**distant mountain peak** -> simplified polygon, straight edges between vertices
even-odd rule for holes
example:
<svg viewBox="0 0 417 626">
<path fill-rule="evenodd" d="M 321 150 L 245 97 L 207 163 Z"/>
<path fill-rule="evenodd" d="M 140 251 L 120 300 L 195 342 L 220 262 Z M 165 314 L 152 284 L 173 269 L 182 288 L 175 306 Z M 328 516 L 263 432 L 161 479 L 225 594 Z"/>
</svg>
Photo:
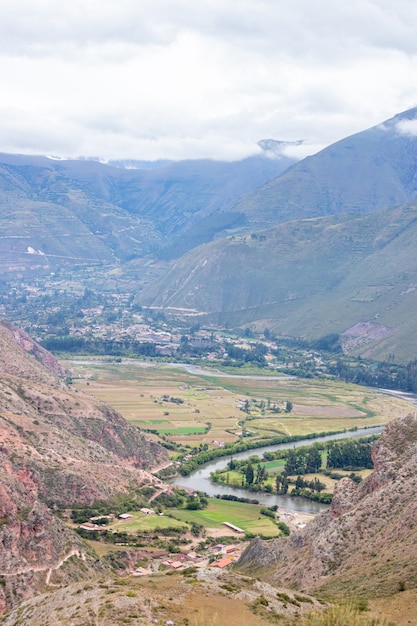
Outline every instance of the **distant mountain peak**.
<svg viewBox="0 0 417 626">
<path fill-rule="evenodd" d="M 416 106 L 412 108 L 411 108 L 396 115 L 388 121 L 410 120 L 417 119 L 417 106 Z"/>
</svg>

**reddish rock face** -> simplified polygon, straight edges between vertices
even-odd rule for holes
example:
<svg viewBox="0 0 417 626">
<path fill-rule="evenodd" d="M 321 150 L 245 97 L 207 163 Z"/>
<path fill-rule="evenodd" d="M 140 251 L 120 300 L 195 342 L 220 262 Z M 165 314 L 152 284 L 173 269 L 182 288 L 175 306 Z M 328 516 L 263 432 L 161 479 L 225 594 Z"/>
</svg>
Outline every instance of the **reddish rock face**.
<svg viewBox="0 0 417 626">
<path fill-rule="evenodd" d="M 65 371 L 54 356 L 37 343 L 31 339 L 29 335 L 22 330 L 0 320 L 0 371 L 40 382 L 45 382 L 59 386 L 62 384 L 59 378 L 65 376 Z"/>
<path fill-rule="evenodd" d="M 86 504 L 90 505 L 97 500 L 106 500 L 120 493 L 128 493 L 132 485 L 155 484 L 159 486 L 161 482 L 148 472 L 168 459 L 166 449 L 150 441 L 112 409 L 83 393 L 75 392 L 56 376 L 63 372 L 56 360 L 21 331 L 0 322 L 0 574 L 4 575 L 4 584 L 0 585 L 0 612 L 23 598 L 32 596 L 45 588 L 49 570 L 60 573 L 59 564 L 69 556 L 84 553 L 84 548 L 79 538 L 54 515 L 51 508 Z M 80 569 L 80 576 L 89 576 L 92 571 L 84 560 Z M 65 584 L 65 574 L 55 573 L 55 578 L 59 577 Z"/>
<path fill-rule="evenodd" d="M 337 518 L 339 517 L 348 511 L 355 505 L 359 498 L 358 487 L 350 478 L 346 477 L 339 481 L 335 490 L 329 513 L 332 518 Z"/>
</svg>

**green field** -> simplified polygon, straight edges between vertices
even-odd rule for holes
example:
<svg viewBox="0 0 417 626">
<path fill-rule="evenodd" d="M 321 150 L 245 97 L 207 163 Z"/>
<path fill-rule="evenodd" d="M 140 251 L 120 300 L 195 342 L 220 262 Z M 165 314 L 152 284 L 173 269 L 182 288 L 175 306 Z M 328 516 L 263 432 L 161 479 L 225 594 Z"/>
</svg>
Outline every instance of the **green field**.
<svg viewBox="0 0 417 626">
<path fill-rule="evenodd" d="M 279 459 L 277 460 L 265 462 L 262 462 L 262 465 L 265 466 L 266 470 L 270 473 L 275 473 L 272 471 L 278 468 L 282 470 L 286 463 L 286 459 Z"/>
<path fill-rule="evenodd" d="M 174 528 L 189 529 L 192 523 L 201 524 L 206 530 L 211 529 L 218 531 L 224 529 L 224 536 L 231 532 L 223 526 L 223 522 L 229 522 L 249 533 L 270 536 L 276 536 L 280 533 L 275 523 L 269 518 L 260 513 L 262 506 L 223 500 L 215 498 L 209 498 L 207 508 L 197 511 L 179 508 L 168 508 L 164 515 L 153 514 L 149 515 L 134 510 L 130 513 L 132 517 L 126 520 L 114 519 L 109 527 L 115 531 L 133 534 L 139 532 L 159 531 L 157 529 Z M 243 536 L 236 533 L 237 540 Z"/>
<path fill-rule="evenodd" d="M 186 524 L 170 517 L 162 516 L 156 514 L 148 515 L 138 512 L 131 512 L 132 518 L 125 520 L 117 520 L 113 522 L 111 526 L 113 530 L 122 531 L 129 533 L 134 533 L 140 531 L 148 531 L 173 527 L 180 527 L 185 528 Z"/>
<path fill-rule="evenodd" d="M 127 419 L 142 428 L 156 430 L 176 443 L 195 445 L 202 443 L 212 444 L 213 440 L 227 442 L 236 441 L 242 433 L 242 420 L 246 431 L 254 439 L 282 434 L 301 435 L 383 424 L 415 409 L 410 402 L 380 392 L 376 389 L 358 386 L 337 381 L 325 380 L 251 376 L 241 377 L 211 372 L 204 374 L 190 374 L 182 368 L 162 364 L 129 360 L 121 364 L 81 365 L 64 364 L 73 371 L 74 386 L 101 399 L 112 406 Z M 279 412 L 258 408 L 262 403 L 266 407 L 276 405 Z M 287 414 L 283 408 L 288 400 L 292 405 L 292 411 Z M 250 414 L 241 410 L 247 400 L 250 404 Z"/>
<path fill-rule="evenodd" d="M 197 426 L 198 427 L 187 426 L 182 427 L 172 428 L 156 428 L 157 432 L 162 434 L 177 435 L 189 435 L 202 434 L 206 432 L 206 428 Z"/>
<path fill-rule="evenodd" d="M 203 525 L 205 528 L 220 529 L 224 528 L 223 523 L 228 522 L 252 534 L 260 534 L 266 536 L 278 536 L 280 532 L 274 522 L 269 518 L 260 513 L 261 506 L 210 498 L 208 507 L 206 509 L 194 511 L 183 509 L 170 509 L 170 513 L 177 519 L 190 524 L 194 523 Z M 236 538 L 243 536 L 236 533 Z"/>
</svg>

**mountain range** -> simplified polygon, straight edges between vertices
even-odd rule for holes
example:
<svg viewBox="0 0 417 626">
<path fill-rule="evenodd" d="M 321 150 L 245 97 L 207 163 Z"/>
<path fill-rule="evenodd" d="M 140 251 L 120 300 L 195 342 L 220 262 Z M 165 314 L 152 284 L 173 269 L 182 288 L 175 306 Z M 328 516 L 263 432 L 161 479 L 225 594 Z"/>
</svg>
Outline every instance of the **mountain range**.
<svg viewBox="0 0 417 626">
<path fill-rule="evenodd" d="M 380 125 L 341 141 L 320 152 L 297 163 L 258 190 L 234 203 L 229 209 L 245 216 L 245 226 L 226 237 L 196 248 L 175 262 L 158 281 L 148 286 L 137 299 L 148 306 L 183 308 L 200 312 L 202 319 L 234 326 L 251 325 L 259 331 L 268 328 L 285 335 L 315 338 L 331 333 L 359 334 L 354 345 L 359 354 L 384 359 L 393 354 L 401 360 L 413 359 L 417 351 L 413 317 L 417 279 L 415 259 L 417 180 L 417 135 L 415 128 L 417 113 L 417 107 Z M 368 333 L 370 324 L 375 332 Z"/>
<path fill-rule="evenodd" d="M 253 228 L 263 228 L 286 221 L 348 213 L 362 215 L 389 208 L 417 202 L 417 106 L 396 116 L 374 127 L 341 140 L 312 156 L 305 158 L 274 179 L 268 182 L 251 194 L 234 203 L 233 210 L 244 213 Z"/>
<path fill-rule="evenodd" d="M 415 254 L 415 215 L 417 199 L 417 108 L 412 108 L 379 125 L 342 140 L 316 154 L 297 162 L 285 156 L 287 145 L 269 140 L 260 141 L 261 154 L 231 164 L 205 160 L 148 164 L 139 162 L 101 164 L 93 161 L 65 161 L 17 155 L 0 156 L 0 276 L 3 281 L 21 276 L 27 278 L 59 272 L 64 276 L 85 267 L 104 274 L 99 288 L 114 288 L 116 281 L 125 279 L 138 304 L 170 310 L 189 309 L 204 322 L 233 326 L 251 326 L 258 331 L 268 328 L 279 334 L 310 338 L 336 333 L 356 338 L 349 344 L 357 353 L 382 359 L 394 354 L 400 362 L 416 357 L 417 342 L 412 315 L 417 285 Z"/>
<path fill-rule="evenodd" d="M 129 169 L 88 161 L 68 161 L 18 155 L 0 155 L 0 235 L 2 242 L 0 253 L 0 277 L 12 277 L 19 273 L 30 275 L 78 266 L 115 265 L 152 253 L 168 257 L 177 256 L 198 244 L 208 241 L 218 232 L 232 227 L 242 219 L 239 213 L 224 210 L 228 204 L 272 178 L 295 161 L 284 156 L 271 155 L 271 150 L 263 150 L 260 155 L 237 162 L 226 163 L 204 160 L 163 163 L 148 169 Z"/>
</svg>

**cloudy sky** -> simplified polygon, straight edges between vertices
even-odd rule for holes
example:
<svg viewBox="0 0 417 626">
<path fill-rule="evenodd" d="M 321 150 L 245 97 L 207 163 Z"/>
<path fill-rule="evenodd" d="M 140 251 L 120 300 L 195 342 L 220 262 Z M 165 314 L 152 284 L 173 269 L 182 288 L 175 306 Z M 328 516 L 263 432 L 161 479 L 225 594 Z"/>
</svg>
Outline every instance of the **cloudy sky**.
<svg viewBox="0 0 417 626">
<path fill-rule="evenodd" d="M 204 157 L 234 159 L 256 152 L 258 139 L 271 138 L 289 141 L 304 139 L 303 153 L 311 153 L 337 140 L 378 123 L 417 104 L 417 4 L 416 0 L 119 0 L 12 0 L 0 0 L 0 151 L 75 157 L 84 156 L 143 159 Z"/>
</svg>

